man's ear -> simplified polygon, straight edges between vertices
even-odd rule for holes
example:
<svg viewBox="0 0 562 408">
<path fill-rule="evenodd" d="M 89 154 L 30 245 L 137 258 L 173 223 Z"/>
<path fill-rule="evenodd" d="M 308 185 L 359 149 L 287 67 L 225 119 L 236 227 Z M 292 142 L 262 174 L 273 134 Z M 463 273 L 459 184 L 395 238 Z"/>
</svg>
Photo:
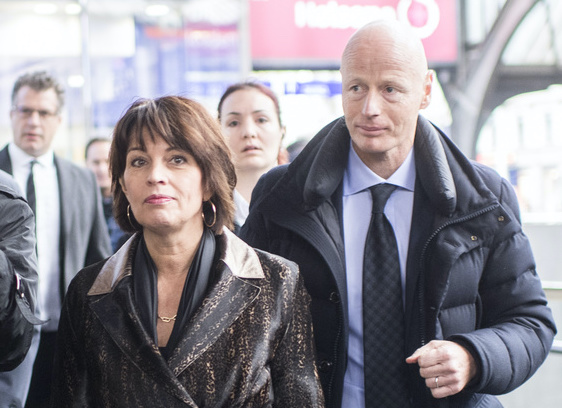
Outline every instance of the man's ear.
<svg viewBox="0 0 562 408">
<path fill-rule="evenodd" d="M 424 109 L 428 107 L 431 101 L 431 96 L 432 88 L 434 77 L 434 71 L 432 70 L 428 70 L 425 77 L 424 82 L 424 95 L 422 101 L 420 105 L 420 109 Z"/>
</svg>

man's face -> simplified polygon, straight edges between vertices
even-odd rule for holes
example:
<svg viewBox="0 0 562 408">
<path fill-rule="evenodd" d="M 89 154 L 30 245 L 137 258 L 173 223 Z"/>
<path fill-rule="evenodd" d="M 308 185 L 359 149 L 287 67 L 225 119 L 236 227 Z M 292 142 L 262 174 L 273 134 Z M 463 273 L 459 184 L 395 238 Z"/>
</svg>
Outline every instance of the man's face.
<svg viewBox="0 0 562 408">
<path fill-rule="evenodd" d="M 86 166 L 95 174 L 98 185 L 101 189 L 111 189 L 111 179 L 109 173 L 109 158 L 110 142 L 106 141 L 99 141 L 91 144 L 88 149 L 86 157 Z"/>
<path fill-rule="evenodd" d="M 413 145 L 417 121 L 418 111 L 429 104 L 432 74 L 427 74 L 418 64 L 412 63 L 408 48 L 392 41 L 377 41 L 377 37 L 367 37 L 358 42 L 342 63 L 342 99 L 345 118 L 355 151 L 368 167 L 373 161 L 392 160 L 401 163 Z"/>
<path fill-rule="evenodd" d="M 55 134 L 61 122 L 61 118 L 57 111 L 59 107 L 58 102 L 57 95 L 54 89 L 50 89 L 42 91 L 36 91 L 26 85 L 19 90 L 14 99 L 14 105 L 10 113 L 14 142 L 21 149 L 28 154 L 34 157 L 38 157 L 47 152 L 50 148 Z"/>
</svg>

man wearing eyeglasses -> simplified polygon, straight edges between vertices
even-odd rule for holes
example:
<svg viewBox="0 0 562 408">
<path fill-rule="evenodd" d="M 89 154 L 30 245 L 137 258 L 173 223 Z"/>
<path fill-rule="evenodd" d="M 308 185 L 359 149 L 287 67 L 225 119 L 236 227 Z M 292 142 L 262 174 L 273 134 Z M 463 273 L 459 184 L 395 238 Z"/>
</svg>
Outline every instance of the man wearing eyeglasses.
<svg viewBox="0 0 562 408">
<path fill-rule="evenodd" d="M 29 388 L 26 406 L 35 408 L 48 405 L 54 347 L 63 297 L 72 277 L 81 269 L 110 255 L 111 249 L 101 205 L 100 193 L 92 172 L 56 156 L 51 145 L 62 120 L 61 113 L 64 101 L 64 90 L 54 77 L 45 72 L 36 72 L 23 75 L 17 79 L 12 92 L 12 107 L 10 115 L 14 139 L 0 153 L 0 169 L 12 174 L 24 193 L 35 215 L 36 225 L 39 283 L 38 290 L 38 307 L 40 319 L 48 321 L 36 333 L 29 353 L 23 363 L 13 371 L 0 374 L 0 406 L 23 406 Z"/>
</svg>

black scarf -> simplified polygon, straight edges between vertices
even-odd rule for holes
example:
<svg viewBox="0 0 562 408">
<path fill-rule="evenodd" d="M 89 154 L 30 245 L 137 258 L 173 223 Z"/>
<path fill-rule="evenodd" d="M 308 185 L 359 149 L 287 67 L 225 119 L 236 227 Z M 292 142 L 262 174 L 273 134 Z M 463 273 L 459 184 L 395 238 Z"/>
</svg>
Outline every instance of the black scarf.
<svg viewBox="0 0 562 408">
<path fill-rule="evenodd" d="M 186 326 L 193 314 L 201 304 L 207 291 L 211 278 L 212 267 L 214 259 L 216 243 L 214 235 L 209 229 L 205 228 L 198 248 L 186 278 L 174 326 L 166 347 L 160 349 L 166 359 L 169 354 L 177 345 Z M 148 251 L 142 235 L 138 245 L 133 265 L 133 274 L 134 296 L 140 312 L 140 318 L 145 328 L 156 344 L 158 344 L 156 327 L 158 315 L 157 311 L 158 303 L 157 280 L 157 272 L 156 267 Z"/>
</svg>

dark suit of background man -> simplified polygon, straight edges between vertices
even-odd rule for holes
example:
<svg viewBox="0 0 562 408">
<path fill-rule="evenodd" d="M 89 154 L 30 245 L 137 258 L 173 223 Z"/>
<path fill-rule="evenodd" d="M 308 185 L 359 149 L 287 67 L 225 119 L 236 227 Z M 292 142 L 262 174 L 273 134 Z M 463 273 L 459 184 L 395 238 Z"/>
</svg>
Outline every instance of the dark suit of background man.
<svg viewBox="0 0 562 408">
<path fill-rule="evenodd" d="M 253 191 L 249 215 L 240 236 L 253 246 L 284 256 L 298 264 L 310 295 L 319 370 L 328 407 L 501 407 L 494 395 L 509 392 L 527 380 L 543 362 L 549 352 L 556 329 L 536 272 L 529 242 L 521 229 L 518 204 L 512 186 L 491 169 L 468 160 L 440 130 L 418 113 L 429 104 L 434 73 L 428 69 L 422 44 L 408 28 L 394 21 L 378 21 L 361 28 L 348 42 L 341 60 L 343 117 L 332 122 L 318 133 L 291 165 L 274 169 L 264 176 Z M 391 237 L 399 250 L 392 261 L 388 252 L 371 260 L 383 244 L 366 247 L 367 237 L 385 238 L 385 248 L 391 248 Z M 380 211 L 371 204 L 383 195 L 377 185 L 371 196 L 371 186 L 384 183 L 396 186 Z M 390 223 L 392 233 L 367 235 L 373 206 L 373 221 Z M 381 269 L 385 279 L 395 267 L 396 289 L 371 283 Z M 372 307 L 373 302 L 391 295 L 398 306 L 391 310 L 387 303 Z M 382 329 L 392 315 L 398 316 L 395 329 Z M 373 330 L 369 318 L 382 323 Z M 380 259 L 389 261 L 371 269 Z M 396 356 L 395 363 L 389 364 L 387 358 Z M 403 333 L 390 341 L 394 333 Z"/>
<path fill-rule="evenodd" d="M 36 408 L 46 406 L 48 402 L 55 340 L 63 296 L 72 277 L 85 266 L 105 258 L 112 253 L 101 205 L 100 193 L 93 172 L 53 155 L 52 142 L 61 121 L 61 112 L 64 100 L 64 91 L 56 79 L 45 72 L 36 72 L 23 75 L 15 83 L 12 94 L 12 107 L 10 115 L 14 139 L 0 153 L 0 168 L 13 175 L 21 190 L 27 193 L 28 178 L 33 168 L 36 215 L 36 227 L 39 281 L 38 290 L 38 309 L 42 320 L 49 320 L 41 328 L 40 341 L 38 331 L 34 338 L 34 344 L 40 343 L 36 353 L 33 345 L 23 363 L 15 371 L 0 374 L 0 404 L 22 406 L 31 377 L 26 406 Z"/>
<path fill-rule="evenodd" d="M 32 211 L 20 193 L 16 182 L 6 173 L 0 170 L 0 371 L 10 371 L 19 365 L 29 350 L 33 332 L 33 323 L 38 323 L 33 313 L 35 308 L 37 283 L 37 264 L 35 250 L 35 225 Z"/>
</svg>

